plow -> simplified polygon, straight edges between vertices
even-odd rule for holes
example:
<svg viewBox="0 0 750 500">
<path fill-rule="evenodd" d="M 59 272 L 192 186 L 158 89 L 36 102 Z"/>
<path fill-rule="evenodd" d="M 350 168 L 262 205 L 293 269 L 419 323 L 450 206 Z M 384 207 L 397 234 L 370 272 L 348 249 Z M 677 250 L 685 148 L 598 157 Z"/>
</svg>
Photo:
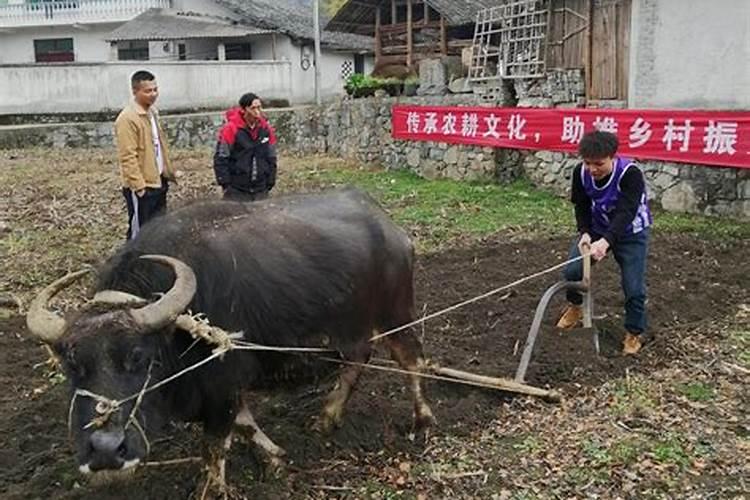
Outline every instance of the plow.
<svg viewBox="0 0 750 500">
<path fill-rule="evenodd" d="M 598 332 L 592 325 L 593 305 L 591 275 L 591 260 L 589 252 L 585 252 L 581 258 L 583 262 L 583 277 L 581 281 L 558 281 L 548 288 L 542 296 L 537 306 L 524 346 L 520 361 L 513 379 L 509 378 L 480 375 L 465 371 L 444 367 L 434 362 L 428 362 L 425 371 L 439 380 L 462 383 L 506 392 L 526 395 L 540 398 L 548 402 L 557 403 L 561 401 L 562 397 L 558 391 L 533 386 L 526 383 L 526 374 L 533 355 L 535 344 L 545 316 L 552 298 L 559 293 L 572 289 L 581 292 L 583 296 L 583 329 L 592 333 L 592 340 L 597 354 L 599 354 L 599 343 Z M 545 271 L 557 269 L 559 265 Z M 572 261 L 564 262 L 565 266 Z"/>
</svg>

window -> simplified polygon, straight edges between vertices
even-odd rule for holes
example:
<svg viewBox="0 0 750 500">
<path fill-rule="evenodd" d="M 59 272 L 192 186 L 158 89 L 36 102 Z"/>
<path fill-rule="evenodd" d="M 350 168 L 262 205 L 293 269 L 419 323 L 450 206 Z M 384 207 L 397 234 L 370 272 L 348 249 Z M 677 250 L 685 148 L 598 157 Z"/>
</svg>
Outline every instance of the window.
<svg viewBox="0 0 750 500">
<path fill-rule="evenodd" d="M 365 67 L 364 69 L 365 62 L 365 58 L 363 54 L 355 54 L 354 57 L 354 73 L 359 74 L 364 74 L 365 72 Z"/>
<path fill-rule="evenodd" d="M 488 81 L 500 77 L 510 79 L 525 79 L 543 77 L 545 73 L 545 52 L 547 33 L 548 4 L 541 0 L 502 0 L 497 6 L 480 10 L 477 16 L 472 54 L 472 61 L 469 73 L 469 80 L 473 82 Z"/>
<path fill-rule="evenodd" d="M 127 41 L 118 43 L 118 60 L 149 60 L 149 45 L 148 41 Z"/>
<path fill-rule="evenodd" d="M 73 38 L 61 38 L 59 39 L 46 39 L 34 40 L 35 61 L 38 63 L 61 62 L 71 62 L 75 60 Z"/>
<path fill-rule="evenodd" d="M 233 43 L 225 45 L 225 56 L 226 60 L 248 60 L 252 59 L 251 54 L 251 45 L 248 43 Z"/>
</svg>

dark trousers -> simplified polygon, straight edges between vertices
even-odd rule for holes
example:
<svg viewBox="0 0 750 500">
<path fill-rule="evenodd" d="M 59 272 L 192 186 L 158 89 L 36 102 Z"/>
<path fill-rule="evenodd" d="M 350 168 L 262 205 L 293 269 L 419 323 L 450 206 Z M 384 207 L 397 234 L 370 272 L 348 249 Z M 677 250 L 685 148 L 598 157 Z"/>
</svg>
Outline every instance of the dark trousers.
<svg viewBox="0 0 750 500">
<path fill-rule="evenodd" d="M 128 188 L 122 188 L 123 195 L 126 201 L 128 214 L 128 221 L 127 240 L 135 239 L 143 225 L 158 215 L 162 214 L 166 211 L 168 186 L 164 179 L 162 182 L 163 188 L 146 188 L 143 196 L 139 197 L 135 192 Z"/>
<path fill-rule="evenodd" d="M 266 199 L 269 195 L 269 191 L 264 191 L 253 193 L 239 190 L 228 185 L 223 192 L 223 199 L 225 200 L 247 202 L 258 201 Z"/>
<path fill-rule="evenodd" d="M 649 239 L 649 230 L 645 229 L 639 233 L 628 235 L 622 238 L 610 249 L 620 269 L 621 285 L 625 299 L 625 314 L 624 327 L 630 332 L 636 334 L 643 333 L 647 327 L 647 314 L 645 304 L 647 295 L 646 282 L 646 274 Z M 565 279 L 569 281 L 578 281 L 582 279 L 583 273 L 583 261 L 579 260 L 566 266 L 564 273 Z M 568 289 L 567 298 L 570 303 L 580 305 L 583 299 L 582 294 Z M 579 237 L 574 239 L 569 252 L 569 260 L 580 256 L 578 245 Z M 596 240 L 592 235 L 592 241 Z"/>
</svg>

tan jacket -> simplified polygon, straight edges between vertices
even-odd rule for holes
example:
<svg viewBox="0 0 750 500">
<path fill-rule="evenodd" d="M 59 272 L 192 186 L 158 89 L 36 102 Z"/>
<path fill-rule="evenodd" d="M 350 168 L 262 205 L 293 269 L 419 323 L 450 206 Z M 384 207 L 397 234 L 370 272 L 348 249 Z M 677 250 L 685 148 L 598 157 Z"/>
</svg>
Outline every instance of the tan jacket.
<svg viewBox="0 0 750 500">
<path fill-rule="evenodd" d="M 118 116 L 115 122 L 115 132 L 120 168 L 122 186 L 137 191 L 147 188 L 161 188 L 161 179 L 157 167 L 155 150 L 153 145 L 151 125 L 148 112 L 135 102 L 131 102 Z M 169 160 L 169 151 L 167 142 L 159 121 L 157 113 L 156 118 L 164 163 L 163 176 L 171 181 L 175 179 L 174 172 Z"/>
</svg>

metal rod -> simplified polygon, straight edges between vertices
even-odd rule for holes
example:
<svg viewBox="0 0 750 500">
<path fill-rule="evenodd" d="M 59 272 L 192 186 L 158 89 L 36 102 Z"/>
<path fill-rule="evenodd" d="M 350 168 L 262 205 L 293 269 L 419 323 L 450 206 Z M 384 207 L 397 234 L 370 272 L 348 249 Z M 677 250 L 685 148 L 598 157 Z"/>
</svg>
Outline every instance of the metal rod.
<svg viewBox="0 0 750 500">
<path fill-rule="evenodd" d="M 313 14 L 314 36 L 314 76 L 315 98 L 317 106 L 321 104 L 321 71 L 320 67 L 321 63 L 320 28 L 319 0 L 313 0 Z"/>
<path fill-rule="evenodd" d="M 591 279 L 591 257 L 588 244 L 584 249 L 583 268 L 583 283 L 586 288 L 586 292 L 584 293 L 583 312 L 583 324 L 584 328 L 592 328 L 592 322 Z"/>
<path fill-rule="evenodd" d="M 515 377 L 515 381 L 519 383 L 524 383 L 525 379 L 525 375 L 530 361 L 536 339 L 545 313 L 550 301 L 555 294 L 559 292 L 570 288 L 585 292 L 586 288 L 582 282 L 559 281 L 546 290 L 541 299 L 537 307 L 534 318 L 532 322 L 521 359 Z"/>
</svg>

